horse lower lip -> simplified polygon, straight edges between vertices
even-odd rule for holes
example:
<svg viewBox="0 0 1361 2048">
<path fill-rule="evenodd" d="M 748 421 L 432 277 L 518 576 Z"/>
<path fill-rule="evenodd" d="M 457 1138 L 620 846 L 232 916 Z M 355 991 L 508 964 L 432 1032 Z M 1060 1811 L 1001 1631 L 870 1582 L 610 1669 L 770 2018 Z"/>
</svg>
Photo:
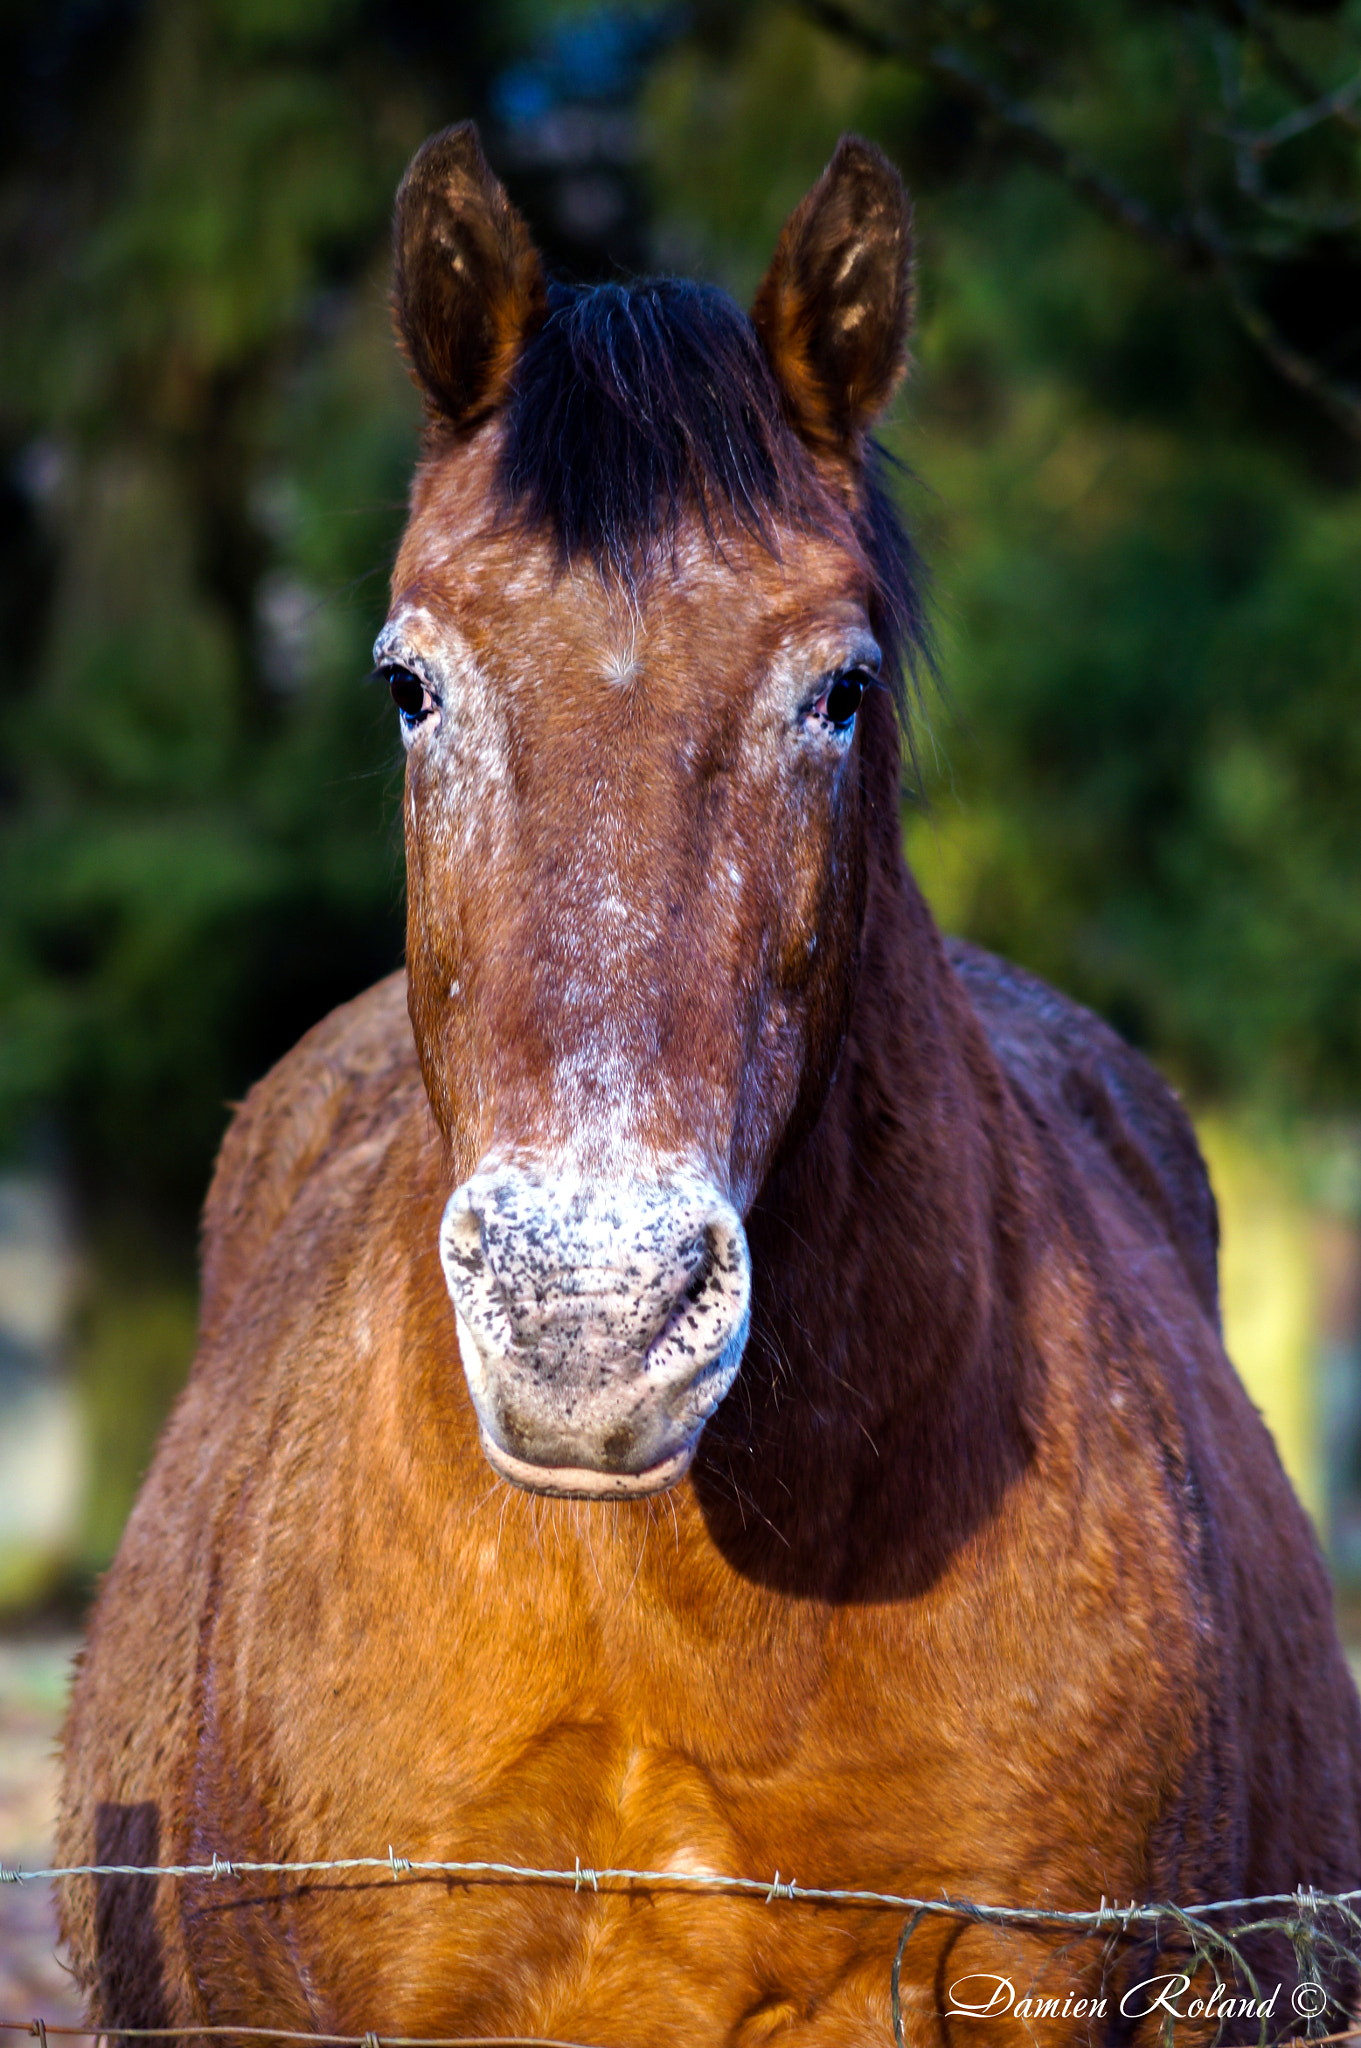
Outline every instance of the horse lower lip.
<svg viewBox="0 0 1361 2048">
<path fill-rule="evenodd" d="M 659 1462 L 636 1473 L 599 1470 L 588 1467 L 542 1465 L 515 1456 L 498 1443 L 483 1425 L 479 1424 L 482 1447 L 489 1463 L 500 1476 L 529 1491 L 572 1498 L 597 1499 L 636 1498 L 664 1491 L 684 1477 L 692 1459 L 698 1434 Z"/>
</svg>

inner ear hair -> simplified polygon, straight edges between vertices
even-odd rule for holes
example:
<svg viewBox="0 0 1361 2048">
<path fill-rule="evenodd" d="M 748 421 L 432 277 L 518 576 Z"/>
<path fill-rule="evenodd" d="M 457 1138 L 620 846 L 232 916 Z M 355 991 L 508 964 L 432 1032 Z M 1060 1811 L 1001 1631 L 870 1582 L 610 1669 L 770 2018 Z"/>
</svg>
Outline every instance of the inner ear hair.
<svg viewBox="0 0 1361 2048">
<path fill-rule="evenodd" d="M 466 121 L 429 139 L 407 169 L 396 202 L 393 312 L 401 344 L 433 415 L 463 429 L 477 424 L 503 400 L 523 341 L 546 314 L 547 296 L 543 265 L 525 224 L 488 166 L 474 124 Z"/>
<path fill-rule="evenodd" d="M 814 446 L 846 450 L 884 408 L 905 371 L 913 302 L 911 207 L 899 174 L 880 149 L 859 137 L 843 137 L 826 171 L 787 220 L 752 307 L 752 320 L 782 390 L 796 429 Z"/>
</svg>

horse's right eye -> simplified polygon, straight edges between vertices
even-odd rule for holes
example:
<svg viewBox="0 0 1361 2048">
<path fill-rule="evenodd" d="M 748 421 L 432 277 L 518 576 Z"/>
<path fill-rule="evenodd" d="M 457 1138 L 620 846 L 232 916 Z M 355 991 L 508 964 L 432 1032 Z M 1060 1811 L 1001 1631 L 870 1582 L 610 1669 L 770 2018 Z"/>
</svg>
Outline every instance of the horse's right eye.
<svg viewBox="0 0 1361 2048">
<path fill-rule="evenodd" d="M 387 665 L 381 672 L 399 713 L 403 739 L 408 746 L 422 724 L 439 709 L 439 702 L 421 678 L 406 668 L 396 665 Z"/>
<path fill-rule="evenodd" d="M 387 669 L 386 680 L 394 703 L 403 717 L 418 720 L 433 707 L 433 701 L 421 680 L 410 671 L 399 667 Z"/>
</svg>

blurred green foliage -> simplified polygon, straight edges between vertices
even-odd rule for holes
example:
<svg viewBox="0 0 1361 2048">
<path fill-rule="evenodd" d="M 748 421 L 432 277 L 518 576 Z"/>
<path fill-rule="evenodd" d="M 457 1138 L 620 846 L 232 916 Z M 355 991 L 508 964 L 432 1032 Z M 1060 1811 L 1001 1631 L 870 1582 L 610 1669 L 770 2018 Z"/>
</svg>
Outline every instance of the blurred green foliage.
<svg viewBox="0 0 1361 2048">
<path fill-rule="evenodd" d="M 77 49 L 62 50 L 46 9 L 11 27 L 32 72 L 55 68 L 54 108 L 25 109 L 26 148 L 12 166 L 0 353 L 4 437 L 38 531 L 42 590 L 29 572 L 10 582 L 3 715 L 10 784 L 0 856 L 0 952 L 8 1001 L 1 1105 L 13 1138 L 35 1103 L 47 1106 L 93 1197 L 193 1214 L 231 1098 L 318 1013 L 400 959 L 400 873 L 383 786 L 394 763 L 382 711 L 358 690 L 409 466 L 415 412 L 386 334 L 382 246 L 392 186 L 432 112 L 399 69 L 374 66 L 352 5 L 236 6 L 205 3 L 66 14 Z"/>
<path fill-rule="evenodd" d="M 888 433 L 934 576 L 944 691 L 924 701 L 909 845 L 944 921 L 1022 959 L 1103 1010 L 1201 1095 L 1354 1114 L 1361 1087 L 1361 447 L 1346 410 L 1361 367 L 1360 104 L 1361 0 L 953 4 L 631 7 L 478 0 L 15 0 L 0 24 L 0 1141 L 13 1154 L 55 1142 L 82 1191 L 96 1258 L 82 1351 L 103 1476 L 87 1547 L 105 1556 L 189 1343 L 187 1278 L 194 1216 L 230 1103 L 310 1022 L 401 960 L 400 751 L 388 703 L 363 685 L 416 440 L 418 410 L 391 343 L 385 295 L 390 198 L 409 153 L 429 129 L 471 113 L 552 261 L 581 275 L 653 266 L 700 271 L 750 293 L 782 221 L 848 126 L 879 139 L 918 195 L 920 315 L 912 388 Z"/>
<path fill-rule="evenodd" d="M 98 1282 L 83 1304 L 76 1331 L 77 1386 L 85 1430 L 88 1479 L 75 1569 L 86 1578 L 104 1569 L 112 1557 L 165 1417 L 184 1380 L 195 1339 L 197 1296 L 190 1274 L 172 1272 L 143 1231 L 107 1222 L 91 1247 Z"/>
</svg>

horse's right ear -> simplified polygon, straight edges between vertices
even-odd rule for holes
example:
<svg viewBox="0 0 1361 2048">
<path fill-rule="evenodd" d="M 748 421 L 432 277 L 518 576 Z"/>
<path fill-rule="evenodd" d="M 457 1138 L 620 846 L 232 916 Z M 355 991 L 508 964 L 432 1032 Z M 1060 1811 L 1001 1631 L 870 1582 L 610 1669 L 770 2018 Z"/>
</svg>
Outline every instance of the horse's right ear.
<svg viewBox="0 0 1361 2048">
<path fill-rule="evenodd" d="M 394 315 L 405 354 L 434 414 L 460 427 L 472 426 L 503 400 L 523 339 L 544 317 L 548 298 L 542 264 L 527 229 L 485 160 L 474 124 L 467 122 L 434 136 L 423 145 L 406 172 L 396 200 Z"/>
</svg>

